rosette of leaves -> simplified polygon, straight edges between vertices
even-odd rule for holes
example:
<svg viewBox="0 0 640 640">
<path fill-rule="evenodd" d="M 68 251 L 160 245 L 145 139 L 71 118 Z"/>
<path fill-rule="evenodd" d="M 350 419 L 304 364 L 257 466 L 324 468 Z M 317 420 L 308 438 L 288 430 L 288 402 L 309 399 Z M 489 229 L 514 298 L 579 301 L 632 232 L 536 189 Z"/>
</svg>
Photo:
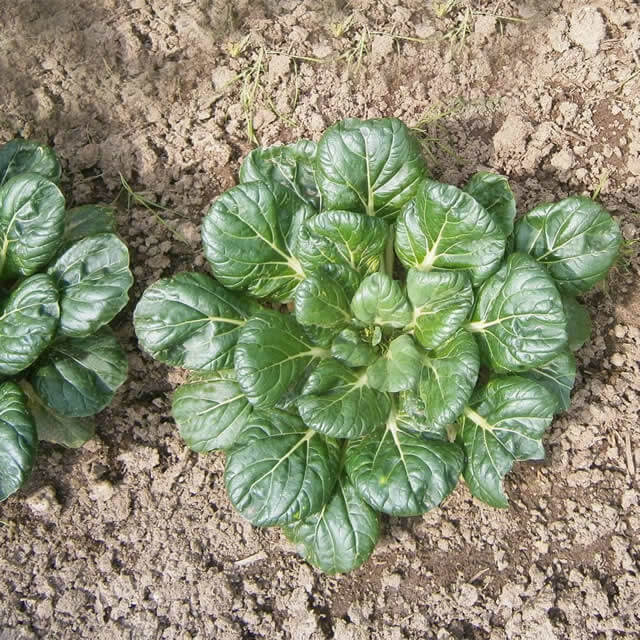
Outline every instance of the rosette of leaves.
<svg viewBox="0 0 640 640">
<path fill-rule="evenodd" d="M 515 201 L 505 177 L 479 172 L 461 189 L 429 179 L 417 142 L 401 121 L 390 119 L 361 121 L 350 118 L 329 128 L 317 144 L 307 141 L 251 151 L 240 169 L 240 183 L 215 199 L 203 221 L 203 249 L 214 276 L 185 272 L 154 283 L 143 295 L 133 317 L 141 346 L 159 361 L 193 370 L 192 376 L 173 395 L 173 415 L 188 446 L 200 453 L 222 448 L 226 453 L 225 482 L 232 505 L 255 526 L 279 526 L 311 563 L 328 572 L 346 572 L 358 566 L 371 554 L 379 535 L 378 515 L 417 516 L 442 503 L 463 476 L 472 494 L 492 506 L 507 506 L 502 479 L 516 461 L 543 458 L 542 436 L 556 412 L 567 408 L 575 374 L 573 351 L 589 337 L 588 314 L 575 297 L 603 278 L 619 252 L 620 232 L 608 213 L 590 200 L 576 197 L 534 209 L 515 223 Z"/>
<path fill-rule="evenodd" d="M 61 176 L 60 164 L 53 149 L 29 140 L 15 139 L 0 148 L 0 279 L 1 295 L 0 318 L 0 500 L 4 500 L 23 485 L 34 466 L 39 440 L 46 440 L 69 447 L 78 447 L 94 435 L 93 416 L 109 404 L 128 373 L 126 354 L 107 325 L 128 301 L 128 291 L 132 283 L 128 250 L 115 233 L 115 218 L 109 206 L 89 205 L 68 209 L 58 184 Z"/>
</svg>

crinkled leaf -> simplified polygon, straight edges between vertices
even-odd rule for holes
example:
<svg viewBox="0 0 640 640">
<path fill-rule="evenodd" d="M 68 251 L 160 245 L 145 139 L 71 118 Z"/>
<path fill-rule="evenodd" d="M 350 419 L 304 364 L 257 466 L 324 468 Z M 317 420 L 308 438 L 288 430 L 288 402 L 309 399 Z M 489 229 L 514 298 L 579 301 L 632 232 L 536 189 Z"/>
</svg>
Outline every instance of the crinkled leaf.
<svg viewBox="0 0 640 640">
<path fill-rule="evenodd" d="M 128 303 L 128 291 L 134 281 L 129 266 L 129 254 L 126 245 L 114 234 L 105 233 L 87 237 L 78 241 L 58 257 L 48 270 L 49 275 L 53 278 L 60 292 L 60 333 L 70 337 L 84 337 L 96 332 L 99 328 L 110 322 L 115 316 Z"/>
<path fill-rule="evenodd" d="M 351 308 L 353 313 L 358 320 L 367 325 L 381 325 L 398 328 L 406 326 L 411 321 L 412 315 L 411 307 L 399 283 L 383 273 L 375 273 L 368 276 L 362 281 L 351 302 Z"/>
<path fill-rule="evenodd" d="M 298 417 L 276 409 L 265 411 L 255 411 L 242 431 L 235 445 L 228 454 L 225 472 L 225 482 L 230 499 L 235 508 L 255 526 L 285 525 L 304 519 L 313 513 L 320 511 L 331 498 L 338 474 L 340 453 L 339 442 L 306 428 Z"/>
<path fill-rule="evenodd" d="M 216 278 L 227 288 L 246 291 L 257 297 L 267 297 L 280 301 L 289 300 L 297 285 L 305 277 L 300 263 L 292 254 L 304 220 L 314 213 L 313 209 L 289 190 L 276 183 L 248 182 L 236 186 L 222 194 L 211 206 L 203 221 L 202 236 L 204 252 Z"/>
<path fill-rule="evenodd" d="M 36 427 L 38 439 L 61 445 L 70 448 L 79 448 L 95 435 L 95 421 L 93 417 L 77 417 L 63 416 L 47 405 L 36 393 L 31 385 L 23 379 L 20 383 L 27 397 L 27 406 L 33 417 Z"/>
<path fill-rule="evenodd" d="M 83 238 L 93 235 L 103 233 L 116 233 L 115 210 L 112 206 L 91 204 L 80 206 L 70 209 L 65 212 L 65 216 L 63 244 L 67 248 L 75 242 Z"/>
<path fill-rule="evenodd" d="M 470 276 L 473 286 L 477 286 L 498 269 L 505 250 L 505 235 L 491 214 L 472 197 L 456 187 L 431 180 L 424 180 L 414 200 L 406 207 L 396 224 L 396 253 L 405 267 L 425 271 L 436 269 L 467 270 Z"/>
<path fill-rule="evenodd" d="M 320 209 L 320 195 L 315 181 L 314 168 L 316 148 L 316 143 L 308 140 L 301 140 L 294 143 L 255 149 L 249 153 L 241 165 L 239 175 L 241 183 L 254 181 L 271 182 L 276 182 L 290 189 L 298 196 L 316 209 Z"/>
<path fill-rule="evenodd" d="M 70 338 L 55 343 L 38 363 L 31 373 L 30 380 L 36 391 L 46 404 L 62 416 L 83 417 L 94 415 L 110 404 L 117 390 L 126 381 L 128 366 L 126 354 L 111 330 L 105 327 L 93 335 L 81 338 Z"/>
<path fill-rule="evenodd" d="M 406 391 L 398 394 L 398 409 L 396 417 L 396 421 L 399 428 L 405 431 L 419 433 L 422 437 L 431 438 L 448 442 L 449 440 L 448 425 L 435 423 L 427 418 L 425 404 L 416 392 L 412 391 Z"/>
<path fill-rule="evenodd" d="M 273 407 L 292 384 L 297 381 L 307 366 L 316 358 L 328 355 L 328 350 L 313 345 L 302 329 L 291 316 L 274 311 L 263 311 L 250 318 L 240 332 L 235 352 L 235 369 L 238 382 L 250 402 L 255 406 L 260 408 Z"/>
<path fill-rule="evenodd" d="M 193 376 L 174 392 L 172 402 L 172 414 L 180 430 L 181 436 L 193 451 L 204 452 L 216 449 L 226 449 L 233 445 L 239 433 L 243 429 L 251 415 L 252 408 L 235 379 L 233 372 L 228 370 L 222 370 Z"/>
<path fill-rule="evenodd" d="M 347 211 L 325 211 L 308 220 L 298 243 L 296 254 L 305 270 L 325 270 L 328 265 L 338 265 L 349 268 L 359 274 L 360 278 L 378 271 L 389 231 L 388 225 L 382 220 Z"/>
<path fill-rule="evenodd" d="M 571 350 L 576 351 L 582 347 L 590 338 L 592 325 L 590 316 L 588 310 L 574 298 L 568 295 L 562 295 L 562 301 L 567 323 L 568 343 Z"/>
<path fill-rule="evenodd" d="M 548 269 L 562 292 L 575 295 L 588 290 L 596 283 L 604 278 L 618 256 L 622 240 L 618 225 L 604 208 L 588 197 L 574 196 L 555 203 L 541 205 L 535 208 L 520 220 L 516 226 L 516 251 L 530 254 Z"/>
<path fill-rule="evenodd" d="M 31 472 L 37 451 L 38 439 L 34 422 L 26 406 L 26 399 L 19 386 L 12 382 L 6 382 L 0 385 L 0 501 L 4 500 L 19 489 L 27 480 Z"/>
<path fill-rule="evenodd" d="M 331 345 L 331 355 L 345 364 L 350 367 L 358 367 L 370 365 L 378 358 L 378 352 L 368 343 L 363 341 L 358 330 L 351 328 L 345 328 L 334 339 Z"/>
<path fill-rule="evenodd" d="M 338 438 L 357 438 L 373 431 L 386 422 L 390 407 L 389 396 L 368 386 L 365 371 L 348 368 L 333 358 L 328 358 L 319 363 L 311 373 L 302 389 L 296 404 L 301 417 L 307 426 L 326 435 Z"/>
<path fill-rule="evenodd" d="M 570 395 L 575 381 L 576 373 L 576 362 L 571 350 L 567 349 L 561 352 L 550 361 L 544 364 L 524 372 L 523 376 L 537 381 L 546 387 L 553 394 L 557 401 L 557 412 L 566 411 L 570 405 Z"/>
<path fill-rule="evenodd" d="M 553 280 L 545 270 L 531 257 L 521 253 L 515 253 L 510 256 L 497 273 L 487 280 L 478 292 L 471 323 L 467 325 L 468 329 L 476 334 L 479 341 L 481 356 L 484 363 L 498 373 L 518 372 L 532 368 L 549 361 L 567 345 L 566 321 L 560 296 Z"/>
<path fill-rule="evenodd" d="M 508 502 L 502 487 L 502 479 L 511 469 L 514 462 L 524 460 L 539 460 L 544 458 L 544 450 L 541 440 L 543 433 L 551 423 L 556 405 L 555 397 L 544 386 L 535 381 L 518 376 L 496 377 L 474 393 L 469 406 L 465 408 L 460 421 L 457 440 L 464 449 L 467 459 L 463 474 L 466 482 L 474 496 L 494 507 L 507 507 Z"/>
<path fill-rule="evenodd" d="M 345 456 L 347 473 L 362 498 L 376 510 L 395 516 L 419 515 L 440 504 L 454 489 L 462 470 L 464 457 L 459 446 L 454 443 L 424 438 L 419 435 L 399 428 L 396 415 L 391 413 L 386 427 L 367 437 L 349 442 Z"/>
<path fill-rule="evenodd" d="M 513 231 L 516 212 L 516 205 L 514 197 L 506 177 L 498 174 L 487 172 L 478 172 L 472 176 L 463 190 L 468 193 L 484 207 L 494 218 L 506 236 L 510 235 Z"/>
<path fill-rule="evenodd" d="M 338 209 L 361 213 L 392 221 L 407 201 L 414 196 L 418 183 L 426 173 L 419 143 L 403 123 L 393 118 L 362 120 L 350 118 L 342 121 L 326 130 L 318 144 L 316 159 L 316 179 L 323 198 L 323 207 L 329 210 Z"/>
<path fill-rule="evenodd" d="M 415 342 L 409 335 L 403 334 L 392 340 L 385 354 L 379 357 L 367 370 L 368 384 L 375 389 L 387 392 L 398 392 L 414 388 L 421 369 L 424 352 L 416 346 Z"/>
<path fill-rule="evenodd" d="M 44 274 L 36 274 L 19 283 L 3 305 L 0 314 L 0 375 L 9 376 L 17 374 L 32 364 L 49 345 L 54 338 L 58 324 L 60 311 L 58 301 L 58 292 L 51 278 Z"/>
<path fill-rule="evenodd" d="M 426 349 L 433 349 L 453 335 L 462 325 L 466 319 L 473 303 L 473 293 L 469 279 L 464 272 L 422 272 L 411 268 L 407 275 L 407 295 L 413 307 L 413 318 L 409 326 L 419 343 Z"/>
<path fill-rule="evenodd" d="M 0 274 L 3 280 L 32 275 L 47 265 L 57 252 L 63 237 L 65 200 L 58 187 L 48 179 L 34 173 L 16 175 L 0 188 Z"/>
<path fill-rule="evenodd" d="M 457 419 L 471 396 L 478 378 L 480 362 L 477 344 L 473 336 L 461 328 L 454 336 L 424 357 L 418 385 L 419 394 L 424 404 L 424 423 L 430 427 L 443 428 Z"/>
<path fill-rule="evenodd" d="M 342 473 L 339 477 L 334 493 L 329 502 L 318 512 L 297 523 L 284 527 L 284 533 L 296 546 L 301 556 L 311 564 L 329 574 L 348 572 L 357 568 L 366 561 L 372 552 L 379 537 L 380 530 L 377 513 L 363 500 L 353 486 L 346 474 Z"/>
<path fill-rule="evenodd" d="M 331 278 L 319 275 L 312 275 L 303 280 L 295 290 L 295 313 L 297 321 L 303 325 L 316 325 L 322 327 L 340 329 L 351 322 L 351 315 L 349 302 L 343 288 Z"/>
<path fill-rule="evenodd" d="M 17 138 L 0 147 L 0 186 L 16 175 L 29 172 L 40 175 L 57 184 L 60 180 L 61 174 L 61 166 L 54 151 L 49 147 L 30 140 Z"/>
<path fill-rule="evenodd" d="M 134 312 L 134 324 L 137 337 L 143 349 L 162 362 L 194 370 L 215 370 L 233 366 L 233 351 L 241 328 L 249 316 L 260 308 L 257 304 L 225 289 L 212 278 L 204 274 L 184 272 L 156 282 L 145 291 Z"/>
</svg>

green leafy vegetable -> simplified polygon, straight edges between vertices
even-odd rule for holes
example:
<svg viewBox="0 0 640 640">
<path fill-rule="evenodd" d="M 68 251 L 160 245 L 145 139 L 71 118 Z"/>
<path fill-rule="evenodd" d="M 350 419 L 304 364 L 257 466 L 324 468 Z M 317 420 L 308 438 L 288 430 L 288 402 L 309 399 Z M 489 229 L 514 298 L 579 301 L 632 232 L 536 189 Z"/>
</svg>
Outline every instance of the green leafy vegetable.
<svg viewBox="0 0 640 640">
<path fill-rule="evenodd" d="M 576 372 L 572 352 L 589 338 L 588 312 L 574 298 L 577 283 L 602 277 L 609 264 L 602 256 L 579 267 L 576 234 L 564 239 L 564 228 L 580 228 L 579 211 L 551 207 L 540 224 L 535 210 L 518 223 L 514 239 L 515 199 L 505 177 L 485 172 L 474 175 L 463 189 L 428 179 L 417 139 L 396 119 L 346 120 L 328 129 L 317 145 L 306 141 L 252 151 L 240 169 L 241 184 L 217 197 L 202 225 L 204 249 L 216 280 L 202 274 L 183 274 L 155 283 L 144 293 L 133 316 L 140 344 L 158 360 L 199 371 L 174 393 L 173 413 L 185 441 L 194 451 L 226 450 L 225 484 L 232 504 L 256 526 L 281 526 L 307 560 L 328 573 L 352 571 L 367 559 L 379 537 L 378 511 L 398 517 L 422 513 L 442 503 L 456 487 L 461 474 L 475 497 L 498 507 L 508 504 L 501 483 L 515 461 L 542 457 L 542 437 L 554 414 L 567 408 Z M 592 250 L 602 229 L 608 258 L 615 252 L 615 223 L 598 209 L 585 242 Z M 555 224 L 563 227 L 551 243 L 527 242 L 538 224 L 548 232 Z M 564 257 L 571 269 L 573 288 L 567 291 Z M 250 299 L 265 298 L 263 308 Z"/>
<path fill-rule="evenodd" d="M 540 460 L 545 456 L 541 439 L 544 432 L 551 422 L 557 402 L 546 388 L 537 382 L 516 376 L 508 376 L 503 378 L 495 378 L 474 393 L 469 405 L 465 407 L 460 423 L 457 440 L 464 449 L 467 460 L 463 473 L 465 481 L 474 495 L 492 506 L 506 507 L 508 503 L 502 487 L 502 479 L 516 461 L 529 460 Z"/>
<path fill-rule="evenodd" d="M 0 384 L 0 501 L 5 499 L 20 488 L 26 481 L 30 475 L 37 451 L 38 439 L 35 425 L 26 405 L 25 397 L 19 386 L 11 381 Z"/>
<path fill-rule="evenodd" d="M 3 280 L 32 275 L 45 267 L 54 256 L 62 240 L 64 229 L 64 197 L 56 185 L 48 179 L 33 173 L 17 174 L 0 188 L 0 278 Z"/>
<path fill-rule="evenodd" d="M 515 250 L 530 254 L 547 268 L 562 291 L 574 295 L 587 291 L 595 284 L 604 278 L 618 255 L 622 240 L 618 225 L 604 208 L 590 198 L 576 195 L 556 203 L 540 205 L 532 210 L 518 222 L 515 232 Z"/>
<path fill-rule="evenodd" d="M 46 440 L 68 447 L 79 447 L 95 434 L 95 423 L 92 416 L 108 405 L 127 375 L 127 357 L 107 325 L 128 301 L 128 291 L 132 283 L 128 250 L 115 234 L 113 208 L 97 205 L 85 205 L 66 211 L 64 197 L 57 185 L 61 175 L 60 163 L 52 149 L 28 140 L 16 139 L 0 148 L 0 350 L 0 379 L 11 377 L 0 389 L 0 502 L 19 489 L 26 480 L 34 463 L 38 440 Z"/>
</svg>

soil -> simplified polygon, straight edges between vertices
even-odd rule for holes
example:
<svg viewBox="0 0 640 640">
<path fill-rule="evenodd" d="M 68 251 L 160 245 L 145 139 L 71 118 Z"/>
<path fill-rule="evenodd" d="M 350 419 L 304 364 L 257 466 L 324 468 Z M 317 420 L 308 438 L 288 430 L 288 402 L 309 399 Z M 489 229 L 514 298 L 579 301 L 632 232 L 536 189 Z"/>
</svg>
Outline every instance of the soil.
<svg viewBox="0 0 640 640">
<path fill-rule="evenodd" d="M 99 416 L 97 437 L 76 451 L 43 443 L 35 471 L 27 487 L 0 506 L 0 639 L 63 638 L 175 638 L 336 640 L 640 638 L 640 425 L 640 298 L 637 242 L 640 229 L 640 22 L 637 2 L 630 0 L 571 1 L 451 0 L 432 4 L 423 0 L 240 1 L 204 0 L 18 0 L 0 5 L 0 143 L 18 134 L 51 143 L 63 160 L 68 201 L 78 204 L 119 199 L 119 230 L 130 246 L 136 282 L 129 307 L 116 321 L 116 330 L 129 351 L 130 377 L 111 407 Z M 344 117 L 396 116 L 422 129 L 432 174 L 457 185 L 482 168 L 508 175 L 521 212 L 541 201 L 594 191 L 618 221 L 625 237 L 624 254 L 608 281 L 584 298 L 593 318 L 592 341 L 578 353 L 578 374 L 571 410 L 556 419 L 546 437 L 547 458 L 543 464 L 518 464 L 506 482 L 511 507 L 499 511 L 477 503 L 462 484 L 442 507 L 420 518 L 384 519 L 382 539 L 370 561 L 352 575 L 328 577 L 304 564 L 278 530 L 255 530 L 233 511 L 224 493 L 222 454 L 196 455 L 183 445 L 170 414 L 170 394 L 184 374 L 159 365 L 138 350 L 130 314 L 143 289 L 158 278 L 186 269 L 206 270 L 199 246 L 199 224 L 208 202 L 235 183 L 240 160 L 253 146 L 247 120 L 261 145 L 319 136 L 329 124 Z M 121 174 L 136 192 L 164 208 L 145 207 L 122 193 Z"/>
</svg>

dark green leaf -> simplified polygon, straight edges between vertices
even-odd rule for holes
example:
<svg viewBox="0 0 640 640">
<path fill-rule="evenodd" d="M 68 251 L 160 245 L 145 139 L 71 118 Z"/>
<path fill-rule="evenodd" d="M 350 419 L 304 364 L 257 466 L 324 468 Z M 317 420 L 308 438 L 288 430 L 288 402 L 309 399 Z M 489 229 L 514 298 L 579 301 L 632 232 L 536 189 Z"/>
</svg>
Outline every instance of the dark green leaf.
<svg viewBox="0 0 640 640">
<path fill-rule="evenodd" d="M 295 292 L 295 313 L 297 321 L 303 325 L 316 325 L 322 327 L 340 329 L 351 322 L 351 316 L 349 302 L 343 289 L 339 284 L 330 278 L 318 275 L 308 277 L 300 283 Z"/>
<path fill-rule="evenodd" d="M 618 256 L 622 240 L 619 228 L 608 212 L 589 197 L 574 196 L 555 203 L 537 206 L 516 224 L 516 250 L 530 254 L 548 269 L 561 291 L 574 295 L 587 291 L 596 283 L 604 278 Z"/>
<path fill-rule="evenodd" d="M 12 382 L 7 382 L 0 385 L 0 501 L 4 500 L 20 488 L 27 480 L 31 472 L 37 451 L 38 441 L 35 425 L 26 405 L 25 397 L 19 386 Z"/>
<path fill-rule="evenodd" d="M 464 272 L 421 272 L 411 268 L 407 275 L 407 295 L 413 307 L 413 318 L 407 329 L 412 330 L 419 343 L 426 349 L 433 349 L 453 335 L 462 325 L 466 319 L 473 303 L 473 293 L 469 279 Z"/>
<path fill-rule="evenodd" d="M 280 145 L 256 149 L 250 152 L 243 162 L 239 171 L 240 182 L 262 181 L 267 183 L 276 182 L 290 189 L 298 196 L 316 209 L 320 209 L 320 195 L 315 181 L 314 170 L 316 143 L 308 140 L 302 140 L 286 145 Z"/>
<path fill-rule="evenodd" d="M 480 363 L 477 343 L 471 334 L 462 329 L 446 342 L 432 351 L 424 359 L 418 386 L 420 396 L 424 403 L 424 423 L 430 427 L 443 428 L 455 421 L 462 412 L 472 393 L 477 381 Z"/>
<path fill-rule="evenodd" d="M 296 254 L 306 271 L 325 271 L 330 264 L 355 272 L 359 275 L 358 282 L 364 277 L 378 271 L 389 232 L 389 226 L 382 220 L 347 211 L 326 211 L 315 216 L 307 221 L 297 247 Z"/>
<path fill-rule="evenodd" d="M 345 456 L 347 473 L 362 498 L 376 510 L 395 516 L 419 515 L 440 504 L 454 489 L 462 470 L 464 458 L 460 447 L 453 443 L 424 438 L 399 427 L 396 414 L 392 411 L 385 428 L 367 437 L 349 442 Z"/>
<path fill-rule="evenodd" d="M 227 449 L 232 445 L 250 417 L 252 408 L 236 381 L 232 371 L 224 370 L 193 376 L 173 393 L 172 414 L 187 445 L 194 451 L 203 452 L 219 449 Z"/>
<path fill-rule="evenodd" d="M 369 344 L 363 341 L 358 330 L 351 328 L 344 329 L 336 336 L 331 345 L 331 355 L 345 364 L 350 367 L 357 367 L 366 366 L 373 363 L 378 357 L 377 351 Z"/>
<path fill-rule="evenodd" d="M 518 372 L 526 370 L 548 362 L 567 345 L 566 321 L 560 295 L 551 277 L 534 259 L 522 253 L 515 253 L 510 255 L 504 265 L 479 290 L 471 323 L 466 327 L 478 337 L 482 361 L 498 373 Z"/>
<path fill-rule="evenodd" d="M 460 423 L 457 440 L 465 450 L 467 460 L 464 470 L 464 478 L 473 495 L 492 506 L 505 507 L 509 505 L 502 486 L 502 479 L 511 469 L 514 462 L 524 460 L 539 460 L 544 458 L 544 449 L 541 442 L 542 435 L 551 422 L 557 401 L 546 388 L 537 382 L 518 376 L 496 377 L 474 393 L 469 406 L 465 408 Z"/>
<path fill-rule="evenodd" d="M 54 151 L 49 147 L 30 140 L 17 138 L 0 147 L 0 186 L 16 175 L 29 172 L 40 175 L 55 183 L 60 182 L 61 172 L 61 167 Z"/>
<path fill-rule="evenodd" d="M 128 367 L 126 354 L 111 330 L 105 327 L 93 335 L 82 338 L 71 338 L 55 343 L 46 353 L 31 373 L 30 380 L 36 391 L 46 404 L 62 416 L 83 417 L 94 415 L 111 403 L 116 391 L 126 380 Z"/>
<path fill-rule="evenodd" d="M 297 550 L 309 563 L 327 573 L 332 574 L 352 571 L 365 562 L 372 552 L 379 537 L 379 524 L 377 514 L 359 495 L 346 475 L 342 473 L 339 477 L 333 496 L 322 510 L 297 523 L 284 527 L 284 532 L 288 539 L 297 545 Z"/>
<path fill-rule="evenodd" d="M 17 374 L 32 364 L 49 345 L 55 336 L 59 318 L 58 292 L 50 277 L 44 274 L 37 274 L 24 280 L 16 287 L 2 307 L 0 314 L 0 375 L 9 376 Z"/>
<path fill-rule="evenodd" d="M 314 213 L 313 209 L 301 200 L 291 191 L 276 183 L 248 182 L 236 186 L 222 194 L 211 206 L 203 222 L 202 233 L 204 252 L 216 278 L 227 288 L 246 291 L 257 297 L 267 297 L 280 301 L 285 301 L 290 299 L 296 287 L 305 275 L 297 258 L 292 255 L 302 225 L 305 219 Z"/>
<path fill-rule="evenodd" d="M 501 175 L 488 172 L 480 172 L 473 175 L 463 190 L 468 193 L 484 207 L 494 218 L 506 236 L 510 235 L 513 231 L 516 212 L 516 203 L 507 178 Z"/>
<path fill-rule="evenodd" d="M 249 316 L 259 309 L 258 305 L 224 289 L 220 284 L 205 274 L 184 272 L 156 282 L 145 291 L 134 312 L 134 324 L 137 337 L 143 349 L 162 362 L 194 370 L 215 370 L 233 366 L 233 351 L 241 328 Z"/>
<path fill-rule="evenodd" d="M 33 417 L 36 427 L 38 439 L 61 445 L 70 448 L 79 448 L 95 435 L 95 421 L 93 417 L 71 417 L 61 415 L 48 406 L 44 402 L 35 392 L 30 384 L 23 379 L 20 384 L 27 397 L 27 406 Z"/>
<path fill-rule="evenodd" d="M 48 270 L 60 292 L 60 333 L 70 337 L 84 337 L 96 332 L 99 328 L 110 322 L 115 316 L 128 303 L 128 291 L 134 281 L 129 266 L 129 254 L 126 245 L 114 234 L 97 234 L 78 241 L 58 257 Z"/>
<path fill-rule="evenodd" d="M 32 172 L 15 176 L 4 184 L 0 189 L 0 273 L 3 280 L 32 275 L 47 265 L 56 253 L 62 240 L 64 225 L 64 197 L 56 185 L 48 179 Z"/>
<path fill-rule="evenodd" d="M 546 387 L 555 397 L 557 401 L 557 412 L 566 411 L 570 405 L 570 395 L 575 381 L 576 373 L 576 362 L 574 357 L 570 350 L 566 349 L 560 353 L 550 361 L 544 364 L 524 372 L 523 376 L 537 381 Z"/>
<path fill-rule="evenodd" d="M 67 210 L 65 214 L 65 220 L 63 241 L 63 245 L 67 248 L 75 242 L 83 238 L 100 233 L 116 233 L 115 209 L 110 206 L 90 204 L 80 206 Z"/>
<path fill-rule="evenodd" d="M 371 432 L 386 422 L 390 407 L 388 396 L 368 386 L 366 373 L 361 370 L 350 369 L 331 357 L 320 362 L 310 375 L 296 403 L 301 417 L 307 426 L 326 435 L 338 438 L 356 438 Z"/>
<path fill-rule="evenodd" d="M 592 325 L 590 316 L 588 310 L 574 298 L 568 295 L 562 295 L 562 301 L 567 323 L 568 343 L 571 350 L 576 351 L 582 347 L 590 338 Z"/>
<path fill-rule="evenodd" d="M 366 325 L 381 325 L 399 328 L 406 326 L 411 321 L 412 315 L 411 307 L 399 284 L 384 273 L 376 273 L 368 276 L 362 281 L 351 302 L 351 309 L 356 318 Z"/>
<path fill-rule="evenodd" d="M 426 173 L 419 143 L 402 122 L 393 118 L 365 120 L 346 119 L 327 129 L 319 142 L 316 157 L 316 179 L 323 198 L 323 208 L 330 210 L 346 210 L 374 216 L 392 221 L 403 207 L 415 194 L 418 183 Z"/>
<path fill-rule="evenodd" d="M 392 340 L 385 354 L 382 356 L 367 369 L 367 376 L 368 384 L 375 389 L 386 392 L 396 392 L 413 389 L 415 386 L 421 369 L 424 352 L 417 346 L 409 335 L 403 334 Z"/>
<path fill-rule="evenodd" d="M 238 382 L 252 404 L 260 408 L 273 407 L 290 386 L 296 382 L 313 359 L 328 356 L 328 350 L 321 347 L 314 346 L 302 329 L 291 316 L 272 311 L 264 311 L 250 318 L 240 332 L 235 353 L 235 369 Z"/>
<path fill-rule="evenodd" d="M 415 200 L 406 207 L 396 226 L 396 253 L 406 267 L 424 271 L 435 269 L 466 270 L 470 275 L 473 286 L 477 286 L 499 268 L 505 249 L 505 235 L 492 216 L 473 197 L 453 186 L 426 179 L 418 191 Z"/>
<path fill-rule="evenodd" d="M 340 448 L 338 441 L 307 429 L 298 417 L 275 409 L 265 411 L 255 411 L 242 431 L 236 444 L 228 454 L 225 475 L 225 482 L 230 499 L 235 508 L 255 526 L 284 525 L 304 519 L 313 513 L 320 511 L 332 496 L 339 468 Z"/>
<path fill-rule="evenodd" d="M 425 403 L 421 399 L 418 394 L 413 391 L 406 391 L 398 394 L 398 410 L 396 418 L 397 424 L 400 429 L 405 431 L 417 433 L 426 438 L 431 438 L 448 442 L 449 440 L 448 425 L 435 423 L 427 418 Z"/>
</svg>

